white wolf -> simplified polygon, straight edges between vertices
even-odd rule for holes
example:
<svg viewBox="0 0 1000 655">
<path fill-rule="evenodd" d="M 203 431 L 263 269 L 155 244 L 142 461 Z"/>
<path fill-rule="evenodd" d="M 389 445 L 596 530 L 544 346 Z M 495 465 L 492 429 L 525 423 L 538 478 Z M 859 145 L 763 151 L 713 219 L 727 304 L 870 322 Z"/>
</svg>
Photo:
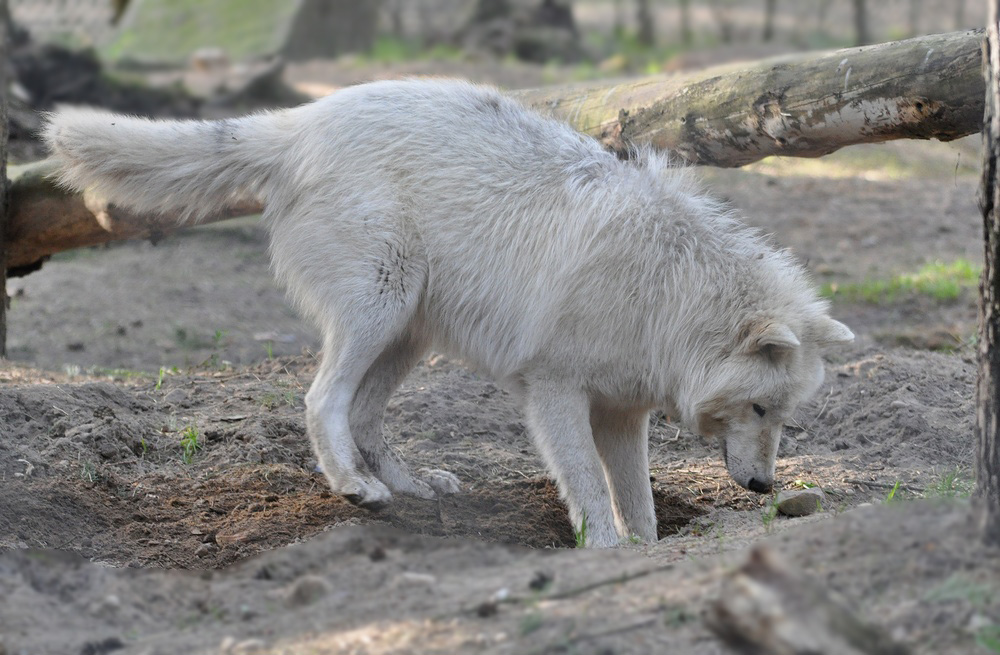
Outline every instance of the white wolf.
<svg viewBox="0 0 1000 655">
<path fill-rule="evenodd" d="M 72 108 L 51 115 L 44 136 L 61 169 L 61 181 L 72 189 L 92 189 L 114 203 L 142 211 L 182 211 L 191 221 L 237 199 L 255 196 L 265 203 L 274 269 L 301 309 L 323 329 L 323 362 L 306 399 L 307 432 L 333 490 L 365 505 L 387 502 L 393 492 L 429 497 L 458 490 L 457 478 L 441 471 L 413 475 L 386 444 L 381 429 L 387 399 L 430 346 L 452 354 L 508 385 L 520 399 L 538 449 L 558 483 L 575 527 L 585 523 L 587 546 L 611 546 L 628 536 L 656 540 L 656 521 L 648 471 L 647 414 L 659 406 L 700 434 L 720 439 L 728 471 L 740 485 L 762 493 L 771 490 L 782 422 L 822 382 L 821 345 L 852 341 L 851 330 L 831 318 L 800 266 L 699 191 L 688 174 L 650 151 L 623 162 L 566 125 L 531 112 L 497 91 L 460 82 L 411 80 L 365 84 L 290 110 L 214 122 L 143 120 Z"/>
</svg>

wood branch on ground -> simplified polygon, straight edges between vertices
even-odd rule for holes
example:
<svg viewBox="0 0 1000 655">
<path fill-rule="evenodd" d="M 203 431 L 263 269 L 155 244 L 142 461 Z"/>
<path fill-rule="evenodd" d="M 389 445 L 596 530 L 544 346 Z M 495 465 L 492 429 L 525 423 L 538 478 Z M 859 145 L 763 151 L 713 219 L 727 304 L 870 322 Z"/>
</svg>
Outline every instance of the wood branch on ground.
<svg viewBox="0 0 1000 655">
<path fill-rule="evenodd" d="M 676 153 L 689 163 L 728 167 L 741 166 L 772 155 L 818 157 L 849 145 L 907 138 L 950 140 L 980 132 L 983 111 L 983 81 L 981 73 L 981 31 L 966 31 L 822 53 L 809 53 L 725 66 L 679 75 L 662 75 L 610 84 L 606 82 L 518 91 L 513 96 L 566 122 L 616 151 L 625 153 L 631 145 L 646 144 Z"/>
<path fill-rule="evenodd" d="M 972 31 L 932 36 L 834 52 L 805 54 L 678 75 L 661 75 L 636 80 L 557 87 L 511 92 L 520 101 L 566 122 L 625 156 L 635 144 L 673 151 L 689 162 L 719 166 L 740 166 L 770 155 L 819 156 L 853 144 L 908 138 L 951 140 L 980 131 L 985 87 L 981 72 L 981 32 Z M 23 176 L 12 185 L 7 268 L 14 275 L 36 269 L 45 258 L 60 251 L 131 238 L 159 237 L 177 229 L 174 216 L 143 217 L 59 190 L 36 174 Z M 258 205 L 222 208 L 204 223 L 262 210 Z"/>
<path fill-rule="evenodd" d="M 43 261 L 53 254 L 75 248 L 94 246 L 114 241 L 133 239 L 150 239 L 154 241 L 183 228 L 179 214 L 141 215 L 107 203 L 88 193 L 71 193 L 57 186 L 50 176 L 53 170 L 50 164 L 43 162 L 22 175 L 12 183 L 9 221 L 7 227 L 7 271 L 10 276 L 21 276 L 39 268 Z M 261 213 L 263 206 L 249 202 L 222 208 L 201 223 L 205 223 Z"/>
<path fill-rule="evenodd" d="M 893 640 L 879 628 L 861 621 L 846 607 L 831 598 L 823 587 L 807 577 L 790 570 L 789 565 L 763 545 L 752 550 L 746 563 L 724 579 L 719 597 L 710 607 L 706 617 L 707 627 L 736 652 L 748 655 L 792 655 L 808 653 L 814 655 L 904 655 L 910 651 Z"/>
</svg>

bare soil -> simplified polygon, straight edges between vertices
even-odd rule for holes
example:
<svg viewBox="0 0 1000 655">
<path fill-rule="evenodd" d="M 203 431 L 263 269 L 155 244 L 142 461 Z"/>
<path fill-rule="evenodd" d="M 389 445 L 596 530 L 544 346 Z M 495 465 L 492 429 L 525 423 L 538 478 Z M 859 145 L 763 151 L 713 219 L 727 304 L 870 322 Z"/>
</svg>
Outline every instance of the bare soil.
<svg viewBox="0 0 1000 655">
<path fill-rule="evenodd" d="M 316 332 L 297 318 L 268 272 L 265 234 L 252 218 L 187 231 L 156 244 L 132 243 L 65 254 L 28 277 L 9 281 L 11 360 L 0 368 L 0 653 L 123 653 L 150 655 L 176 653 L 723 653 L 703 621 L 722 576 L 761 540 L 918 653 L 989 653 L 983 638 L 1000 623 L 1000 553 L 979 545 L 967 496 L 973 455 L 975 301 L 971 291 L 950 302 L 913 294 L 883 305 L 834 303 L 834 313 L 860 336 L 854 347 L 828 353 L 825 385 L 785 429 L 778 474 L 785 487 L 816 483 L 829 494 L 824 512 L 803 519 L 769 518 L 767 499 L 742 490 L 729 480 L 716 448 L 659 415 L 651 420 L 651 475 L 660 526 L 660 542 L 600 552 L 577 551 L 567 514 L 530 441 L 519 411 L 504 391 L 445 357 L 432 355 L 416 369 L 390 403 L 385 433 L 411 466 L 449 469 L 463 481 L 463 493 L 436 502 L 401 498 L 382 511 L 362 510 L 329 493 L 304 436 L 303 397 L 318 364 Z M 827 158 L 828 167 L 705 171 L 706 184 L 808 264 L 820 281 L 849 282 L 913 271 L 929 261 L 980 258 L 980 228 L 975 202 L 975 143 L 877 146 Z M 891 161 L 906 163 L 898 176 L 871 176 Z M 198 443 L 186 458 L 182 439 Z"/>
</svg>

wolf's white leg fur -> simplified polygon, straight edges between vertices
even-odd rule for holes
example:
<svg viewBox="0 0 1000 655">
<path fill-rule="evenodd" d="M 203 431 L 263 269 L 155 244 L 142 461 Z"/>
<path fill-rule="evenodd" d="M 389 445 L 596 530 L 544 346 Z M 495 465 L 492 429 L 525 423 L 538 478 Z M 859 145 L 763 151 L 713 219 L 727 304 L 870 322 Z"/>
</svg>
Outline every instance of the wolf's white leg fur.
<svg viewBox="0 0 1000 655">
<path fill-rule="evenodd" d="M 306 414 L 307 432 L 319 460 L 322 469 L 334 491 L 359 504 L 376 506 L 391 500 L 390 490 L 378 479 L 359 470 L 361 463 L 350 429 L 349 416 L 352 402 L 369 363 L 377 358 L 377 349 L 369 345 L 365 347 L 353 340 L 344 341 L 340 346 L 332 339 L 327 339 L 323 363 L 306 397 Z"/>
<path fill-rule="evenodd" d="M 586 547 L 610 547 L 619 544 L 609 493 L 589 422 L 589 399 L 584 391 L 567 383 L 548 379 L 528 380 L 525 399 L 526 413 L 532 435 L 549 470 L 554 474 L 561 493 L 568 506 L 572 524 L 578 532 L 585 523 L 586 529 Z"/>
<path fill-rule="evenodd" d="M 655 508 L 649 476 L 648 453 L 648 411 L 617 411 L 600 409 L 591 414 L 591 424 L 597 449 L 602 461 L 611 493 L 617 530 L 622 537 L 636 536 L 648 542 L 655 542 L 657 538 Z"/>
<path fill-rule="evenodd" d="M 390 489 L 376 476 L 385 475 L 403 491 L 427 491 L 407 487 L 405 467 L 393 467 L 386 455 L 388 448 L 379 449 L 381 417 L 389 395 L 423 350 L 417 311 L 426 286 L 427 264 L 418 240 L 395 211 L 359 199 L 340 205 L 333 202 L 303 208 L 300 216 L 278 219 L 286 222 L 294 218 L 297 229 L 273 231 L 272 253 L 278 274 L 285 279 L 299 304 L 318 321 L 324 334 L 323 365 L 306 397 L 307 430 L 333 490 L 360 504 L 382 504 L 391 498 Z M 410 340 L 412 353 L 404 353 L 403 361 L 384 366 L 400 354 L 394 351 Z M 366 452 L 375 471 L 364 471 Z M 316 238 L 318 224 L 324 224 L 323 239 Z M 363 426 L 357 435 L 351 431 L 355 425 Z"/>
<path fill-rule="evenodd" d="M 456 493 L 460 487 L 458 479 L 450 472 L 434 470 L 421 470 L 424 479 L 416 478 L 401 459 L 389 446 L 382 433 L 385 408 L 389 398 L 425 351 L 427 347 L 413 339 L 405 338 L 383 352 L 367 372 L 355 396 L 350 415 L 351 431 L 360 454 L 372 473 L 393 492 L 408 494 L 427 499 L 435 498 L 439 494 Z"/>
</svg>

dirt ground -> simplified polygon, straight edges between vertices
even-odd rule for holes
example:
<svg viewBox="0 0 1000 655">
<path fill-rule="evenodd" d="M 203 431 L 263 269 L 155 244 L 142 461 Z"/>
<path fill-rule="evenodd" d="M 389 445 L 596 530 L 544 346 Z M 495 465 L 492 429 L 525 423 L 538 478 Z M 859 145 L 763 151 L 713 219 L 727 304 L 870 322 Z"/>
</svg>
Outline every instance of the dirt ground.
<svg viewBox="0 0 1000 655">
<path fill-rule="evenodd" d="M 705 626 L 705 614 L 725 576 L 755 542 L 767 542 L 792 569 L 802 570 L 917 653 L 989 653 L 1000 636 L 1000 553 L 979 546 L 967 498 L 972 483 L 975 299 L 971 289 L 948 301 L 911 293 L 881 305 L 835 301 L 833 313 L 858 333 L 854 347 L 828 353 L 825 384 L 785 429 L 777 472 L 784 487 L 817 484 L 827 492 L 825 511 L 807 518 L 770 518 L 768 499 L 746 492 L 728 479 L 717 448 L 660 416 L 651 422 L 651 468 L 661 540 L 610 551 L 576 551 L 566 512 L 531 443 L 518 410 L 503 390 L 443 356 L 432 355 L 416 369 L 390 403 L 385 433 L 411 466 L 449 469 L 463 481 L 463 493 L 434 502 L 400 498 L 380 512 L 358 508 L 328 492 L 304 434 L 303 399 L 319 358 L 316 331 L 297 318 L 268 272 L 265 234 L 253 218 L 184 231 L 157 244 L 129 243 L 61 255 L 27 278 L 10 280 L 9 361 L 0 370 L 0 654 L 330 653 L 726 653 Z M 977 142 L 972 139 L 953 144 L 904 143 L 852 149 L 814 162 L 770 162 L 736 171 L 704 170 L 705 185 L 806 262 L 819 282 L 848 283 L 912 272 L 931 261 L 979 260 L 981 236 L 976 206 Z M 289 71 L 322 86 L 346 83 L 345 71 Z"/>
</svg>

